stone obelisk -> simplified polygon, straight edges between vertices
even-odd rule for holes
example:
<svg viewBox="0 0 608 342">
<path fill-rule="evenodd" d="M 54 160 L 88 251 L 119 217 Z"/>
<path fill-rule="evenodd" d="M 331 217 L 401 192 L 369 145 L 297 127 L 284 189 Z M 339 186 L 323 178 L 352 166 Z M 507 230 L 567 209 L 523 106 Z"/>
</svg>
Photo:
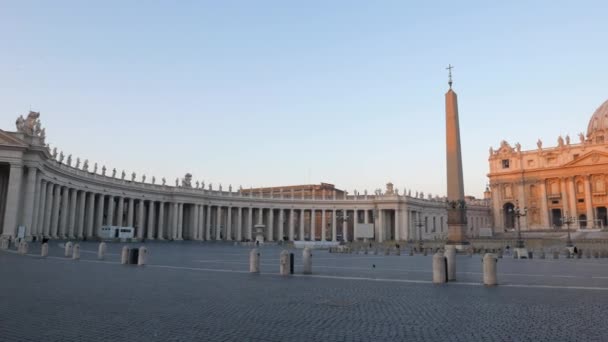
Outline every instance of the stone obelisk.
<svg viewBox="0 0 608 342">
<path fill-rule="evenodd" d="M 464 195 L 463 174 L 459 125 L 457 97 L 456 93 L 452 89 L 452 78 L 451 69 L 454 68 L 450 65 L 448 66 L 449 76 L 449 91 L 445 94 L 446 104 L 446 150 L 447 172 L 447 187 L 448 209 L 448 240 L 447 244 L 454 245 L 462 245 L 467 244 L 465 233 L 467 225 L 466 214 L 466 208 Z"/>
</svg>

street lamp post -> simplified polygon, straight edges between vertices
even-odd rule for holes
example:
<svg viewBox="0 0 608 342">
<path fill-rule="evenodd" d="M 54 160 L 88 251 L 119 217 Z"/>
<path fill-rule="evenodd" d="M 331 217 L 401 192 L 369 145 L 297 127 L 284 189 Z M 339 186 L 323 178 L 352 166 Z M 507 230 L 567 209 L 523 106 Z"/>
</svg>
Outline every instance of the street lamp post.
<svg viewBox="0 0 608 342">
<path fill-rule="evenodd" d="M 521 234 L 520 217 L 525 217 L 527 214 L 527 207 L 523 207 L 523 212 L 520 210 L 518 202 L 516 202 L 516 206 L 515 208 L 510 210 L 511 213 L 513 213 L 516 219 L 517 229 L 517 233 L 516 248 L 525 248 L 525 245 Z"/>
<path fill-rule="evenodd" d="M 576 217 L 570 216 L 569 217 L 567 212 L 566 215 L 561 218 L 562 222 L 563 225 L 564 223 L 567 227 L 567 236 L 566 247 L 572 247 L 573 245 L 571 238 L 570 230 L 569 225 L 575 222 L 576 222 Z"/>
</svg>

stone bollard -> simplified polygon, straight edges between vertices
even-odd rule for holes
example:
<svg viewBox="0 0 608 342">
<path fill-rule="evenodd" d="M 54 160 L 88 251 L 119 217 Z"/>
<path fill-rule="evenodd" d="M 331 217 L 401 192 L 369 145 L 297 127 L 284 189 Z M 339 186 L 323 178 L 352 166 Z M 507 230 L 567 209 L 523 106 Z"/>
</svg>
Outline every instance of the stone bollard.
<svg viewBox="0 0 608 342">
<path fill-rule="evenodd" d="M 64 254 L 65 257 L 70 257 L 72 254 L 72 250 L 73 246 L 72 242 L 69 241 L 65 243 L 65 247 Z"/>
<path fill-rule="evenodd" d="M 553 251 L 553 259 L 559 259 L 559 251 Z"/>
<path fill-rule="evenodd" d="M 139 249 L 138 258 L 138 266 L 142 266 L 146 264 L 147 260 L 147 249 L 145 246 L 141 246 Z"/>
<path fill-rule="evenodd" d="M 287 250 L 283 250 L 280 254 L 280 274 L 283 275 L 289 275 L 290 273 L 290 255 L 288 251 Z"/>
<path fill-rule="evenodd" d="M 450 281 L 455 281 L 456 279 L 456 250 L 455 246 L 450 245 L 446 245 L 448 246 L 445 246 L 445 251 L 444 256 L 446 257 L 447 261 L 447 280 Z"/>
<path fill-rule="evenodd" d="M 497 259 L 495 254 L 488 253 L 484 255 L 482 262 L 483 262 L 483 279 L 484 285 L 489 286 L 493 286 L 497 285 L 497 263 L 498 259 Z"/>
<path fill-rule="evenodd" d="M 79 244 L 74 244 L 73 249 L 72 259 L 75 260 L 79 260 L 80 258 L 80 248 Z"/>
<path fill-rule="evenodd" d="M 28 252 L 28 247 L 29 247 L 27 242 L 26 241 L 22 241 L 20 244 L 19 253 L 22 254 L 27 254 Z"/>
<path fill-rule="evenodd" d="M 312 256 L 311 249 L 307 247 L 308 248 L 304 248 L 303 253 L 303 274 L 312 274 Z"/>
<path fill-rule="evenodd" d="M 43 243 L 41 247 L 41 256 L 43 257 L 47 257 L 48 255 L 49 248 L 48 243 Z"/>
<path fill-rule="evenodd" d="M 105 242 L 101 242 L 99 245 L 98 250 L 98 258 L 99 260 L 103 260 L 105 258 L 106 248 L 106 244 Z"/>
<path fill-rule="evenodd" d="M 128 264 L 129 249 L 127 246 L 123 246 L 121 253 L 121 264 Z"/>
<path fill-rule="evenodd" d="M 433 255 L 433 283 L 437 284 L 446 283 L 447 281 L 446 260 L 442 252 L 438 252 Z"/>
<path fill-rule="evenodd" d="M 250 273 L 260 273 L 260 254 L 258 250 L 259 249 L 252 249 L 250 253 L 250 265 L 249 269 Z"/>
</svg>

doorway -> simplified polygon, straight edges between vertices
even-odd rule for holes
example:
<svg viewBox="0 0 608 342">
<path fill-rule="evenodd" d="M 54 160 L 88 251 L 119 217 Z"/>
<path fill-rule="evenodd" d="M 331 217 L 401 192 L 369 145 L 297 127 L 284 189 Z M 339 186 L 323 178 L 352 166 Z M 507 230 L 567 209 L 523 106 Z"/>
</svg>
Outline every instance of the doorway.
<svg viewBox="0 0 608 342">
<path fill-rule="evenodd" d="M 555 228 L 561 228 L 562 224 L 562 213 L 561 209 L 551 209 L 552 225 Z"/>
<path fill-rule="evenodd" d="M 506 229 L 511 229 L 515 228 L 515 217 L 514 206 L 512 203 L 508 202 L 503 207 L 503 211 L 505 220 L 504 225 Z"/>
</svg>

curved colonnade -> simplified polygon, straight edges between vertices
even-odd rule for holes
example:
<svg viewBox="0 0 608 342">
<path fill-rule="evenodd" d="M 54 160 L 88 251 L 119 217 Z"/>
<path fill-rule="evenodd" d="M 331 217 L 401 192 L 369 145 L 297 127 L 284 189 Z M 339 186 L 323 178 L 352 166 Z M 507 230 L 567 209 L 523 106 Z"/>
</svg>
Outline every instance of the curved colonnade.
<svg viewBox="0 0 608 342">
<path fill-rule="evenodd" d="M 188 180 L 174 186 L 137 182 L 133 174 L 132 180 L 107 176 L 103 167 L 102 174 L 88 170 L 88 165 L 79 168 L 68 165 L 44 144 L 44 136 L 19 132 L 0 131 L 0 198 L 5 198 L 2 218 L 3 236 L 16 237 L 21 226 L 26 238 L 45 237 L 64 239 L 83 239 L 99 237 L 101 226 L 126 226 L 135 228 L 135 236 L 140 239 L 207 240 L 254 240 L 254 225 L 265 225 L 264 236 L 267 241 L 288 240 L 352 241 L 357 238 L 357 224 L 374 223 L 375 241 L 441 238 L 447 233 L 447 214 L 443 199 L 425 199 L 399 195 L 390 188 L 385 194 L 367 195 L 348 195 L 334 191 L 311 192 L 299 191 L 250 192 L 213 190 L 190 186 Z M 474 235 L 474 227 L 491 227 L 490 209 L 487 201 L 478 201 L 469 203 L 470 226 Z"/>
</svg>

